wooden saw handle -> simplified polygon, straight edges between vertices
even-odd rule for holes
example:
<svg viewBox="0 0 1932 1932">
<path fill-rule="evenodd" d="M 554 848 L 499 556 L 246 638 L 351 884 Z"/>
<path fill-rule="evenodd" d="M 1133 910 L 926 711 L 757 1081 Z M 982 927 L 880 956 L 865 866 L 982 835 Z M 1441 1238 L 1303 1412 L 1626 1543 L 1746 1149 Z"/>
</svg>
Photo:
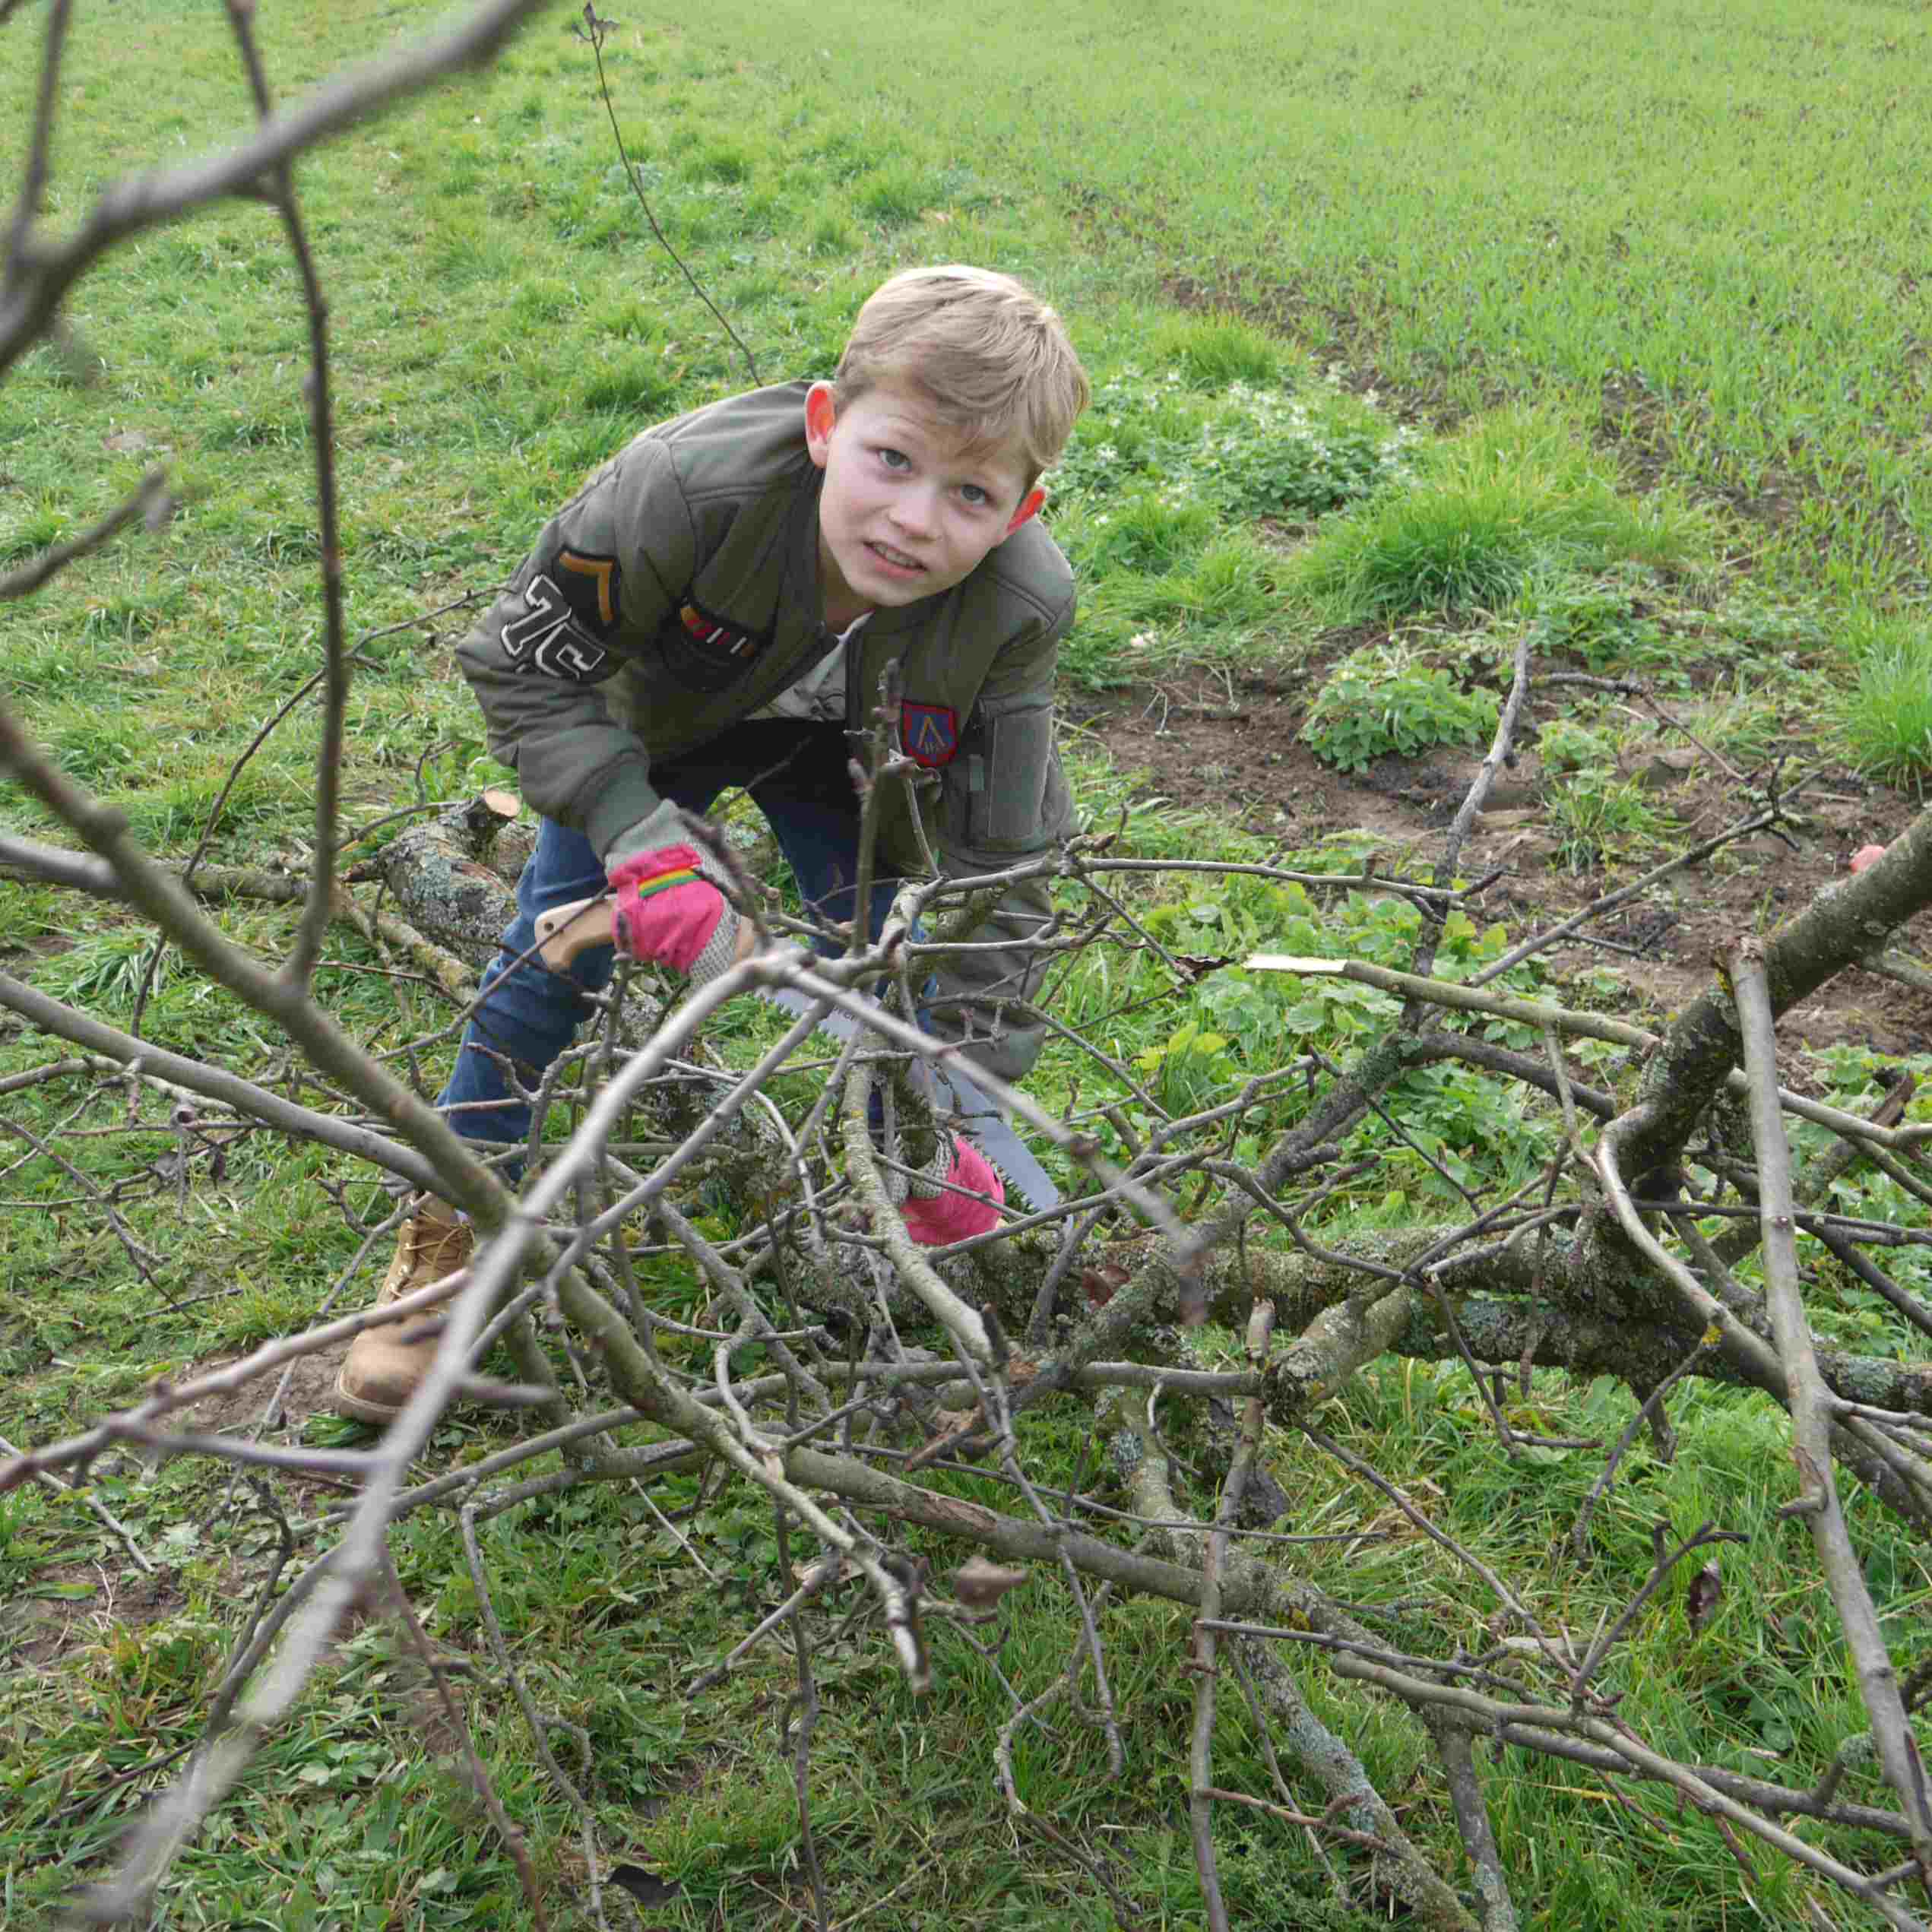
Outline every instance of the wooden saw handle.
<svg viewBox="0 0 1932 1932">
<path fill-rule="evenodd" d="M 606 893 L 566 904 L 540 914 L 535 923 L 540 956 L 546 967 L 555 972 L 563 972 L 581 953 L 599 945 L 609 946 L 613 942 L 611 898 Z"/>
</svg>

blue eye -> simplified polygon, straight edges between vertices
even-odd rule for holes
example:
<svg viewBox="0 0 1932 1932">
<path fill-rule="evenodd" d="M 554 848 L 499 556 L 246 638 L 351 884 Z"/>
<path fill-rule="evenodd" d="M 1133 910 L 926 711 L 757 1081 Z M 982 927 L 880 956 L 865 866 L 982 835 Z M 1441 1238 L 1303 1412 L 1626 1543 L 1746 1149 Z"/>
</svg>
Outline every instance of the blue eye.
<svg viewBox="0 0 1932 1932">
<path fill-rule="evenodd" d="M 882 446 L 877 451 L 881 462 L 888 470 L 895 470 L 911 467 L 910 459 L 902 452 L 893 448 Z"/>
<path fill-rule="evenodd" d="M 964 501 L 971 507 L 983 507 L 992 501 L 990 493 L 979 485 L 968 483 L 961 486 L 961 495 Z"/>
</svg>

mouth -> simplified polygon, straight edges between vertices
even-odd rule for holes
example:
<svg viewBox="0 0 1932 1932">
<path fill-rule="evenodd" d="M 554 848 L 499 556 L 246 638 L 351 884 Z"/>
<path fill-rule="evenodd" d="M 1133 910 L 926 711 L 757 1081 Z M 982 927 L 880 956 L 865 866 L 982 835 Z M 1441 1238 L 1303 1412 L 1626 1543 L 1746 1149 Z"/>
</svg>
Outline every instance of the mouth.
<svg viewBox="0 0 1932 1932">
<path fill-rule="evenodd" d="M 893 570 L 908 574 L 923 574 L 926 568 L 921 560 L 890 545 L 876 540 L 868 540 L 866 546 L 869 553 Z"/>
</svg>

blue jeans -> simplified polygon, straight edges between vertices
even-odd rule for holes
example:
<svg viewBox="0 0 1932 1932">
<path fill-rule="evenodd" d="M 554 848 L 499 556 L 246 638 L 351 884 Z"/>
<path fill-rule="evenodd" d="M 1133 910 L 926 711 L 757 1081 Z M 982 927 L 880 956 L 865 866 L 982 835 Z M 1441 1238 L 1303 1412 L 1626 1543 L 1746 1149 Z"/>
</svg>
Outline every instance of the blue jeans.
<svg viewBox="0 0 1932 1932">
<path fill-rule="evenodd" d="M 493 1051 L 518 1062 L 523 1085 L 533 1089 L 543 1072 L 568 1048 L 590 1010 L 583 994 L 602 991 L 613 977 L 615 952 L 609 945 L 588 949 L 559 974 L 534 958 L 515 963 L 535 945 L 535 920 L 543 911 L 604 892 L 607 882 L 599 856 L 581 835 L 545 819 L 517 887 L 518 915 L 502 936 L 502 951 L 485 974 L 479 1006 L 467 1028 L 455 1068 L 438 1102 L 459 1136 L 478 1142 L 518 1144 L 528 1135 L 531 1107 L 513 1093 Z M 809 907 L 829 920 L 849 920 L 854 905 L 860 809 L 846 768 L 849 752 L 844 727 L 759 719 L 744 722 L 710 746 L 652 768 L 652 783 L 662 797 L 702 813 L 727 788 L 744 787 L 763 812 Z M 902 882 L 896 877 L 875 877 L 869 929 L 876 936 Z"/>
</svg>

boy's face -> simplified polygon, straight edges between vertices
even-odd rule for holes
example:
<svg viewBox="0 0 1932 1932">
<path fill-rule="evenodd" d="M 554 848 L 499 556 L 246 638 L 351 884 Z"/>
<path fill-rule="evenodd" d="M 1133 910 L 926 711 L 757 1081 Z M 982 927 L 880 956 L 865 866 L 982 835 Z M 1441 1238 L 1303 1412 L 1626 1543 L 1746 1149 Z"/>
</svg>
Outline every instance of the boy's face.
<svg viewBox="0 0 1932 1932">
<path fill-rule="evenodd" d="M 888 385 L 876 388 L 840 409 L 829 384 L 814 384 L 806 404 L 807 445 L 813 461 L 825 472 L 820 506 L 819 557 L 825 622 L 841 631 L 866 610 L 904 605 L 943 591 L 964 580 L 995 546 L 1036 514 L 1044 493 L 1024 489 L 1027 468 L 1017 448 L 971 449 L 915 390 Z"/>
</svg>

